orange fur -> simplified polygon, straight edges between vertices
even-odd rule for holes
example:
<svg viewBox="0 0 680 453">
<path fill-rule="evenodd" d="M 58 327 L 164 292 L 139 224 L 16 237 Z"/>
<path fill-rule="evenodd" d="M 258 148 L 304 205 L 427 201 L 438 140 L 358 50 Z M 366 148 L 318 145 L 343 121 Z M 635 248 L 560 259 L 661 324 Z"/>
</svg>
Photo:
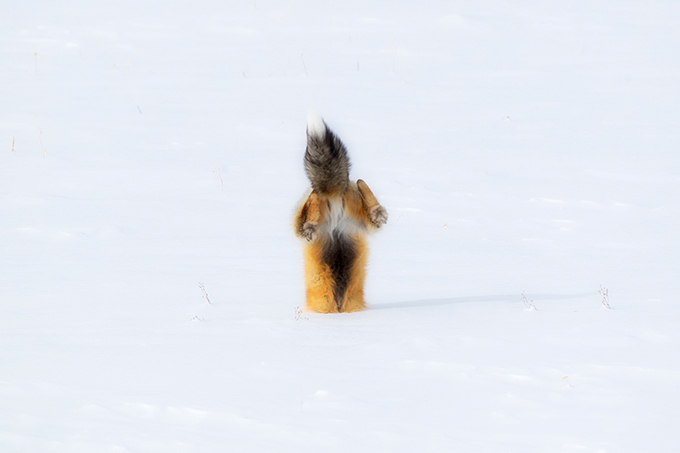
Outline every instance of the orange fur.
<svg viewBox="0 0 680 453">
<path fill-rule="evenodd" d="M 330 269 L 321 261 L 321 244 L 317 242 L 309 244 L 304 247 L 305 271 L 306 297 L 306 309 L 322 313 L 329 313 L 338 312 L 336 304 L 334 300 L 332 287 L 333 281 Z"/>
<path fill-rule="evenodd" d="M 366 266 L 368 255 L 368 249 L 365 237 L 357 237 L 355 243 L 357 247 L 357 255 L 356 260 L 351 271 L 350 283 L 348 286 L 342 305 L 342 312 L 351 312 L 363 310 L 366 306 L 364 299 L 364 284 L 366 273 Z"/>
<path fill-rule="evenodd" d="M 352 312 L 365 309 L 364 292 L 364 285 L 368 255 L 366 236 L 370 230 L 378 228 L 386 221 L 386 214 L 366 184 L 360 180 L 356 183 L 350 183 L 344 194 L 321 195 L 312 190 L 300 205 L 295 215 L 295 224 L 296 234 L 305 240 L 303 247 L 303 253 L 305 265 L 306 305 L 307 310 L 323 313 Z M 347 234 L 352 244 L 354 253 L 349 274 L 349 280 L 342 301 L 338 302 L 334 299 L 333 289 L 335 284 L 330 267 L 323 260 L 323 249 L 329 238 L 320 230 L 327 219 L 331 200 L 342 198 L 342 207 L 344 214 L 355 222 L 355 231 Z M 375 211 L 381 209 L 383 217 L 376 217 Z"/>
</svg>

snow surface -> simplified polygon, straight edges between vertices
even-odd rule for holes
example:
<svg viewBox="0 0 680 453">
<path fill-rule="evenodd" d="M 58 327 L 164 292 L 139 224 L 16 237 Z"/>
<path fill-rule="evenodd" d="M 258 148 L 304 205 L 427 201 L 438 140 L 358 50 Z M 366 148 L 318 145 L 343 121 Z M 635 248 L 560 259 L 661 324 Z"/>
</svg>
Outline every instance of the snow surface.
<svg viewBox="0 0 680 453">
<path fill-rule="evenodd" d="M 246 1 L 242 2 L 78 1 L 63 2 L 5 1 L 0 8 L 0 449 L 5 452 L 421 452 L 676 452 L 680 443 L 680 287 L 678 276 L 680 257 L 680 3 L 664 1 L 482 2 Z M 372 309 L 356 314 L 322 315 L 296 311 L 303 304 L 302 257 L 290 225 L 293 206 L 308 187 L 302 166 L 307 111 L 318 111 L 347 145 L 353 161 L 352 177 L 365 179 L 390 214 L 390 221 L 372 240 L 366 295 Z M 610 310 L 601 303 L 600 285 L 609 290 Z M 527 310 L 521 293 L 538 308 Z"/>
</svg>

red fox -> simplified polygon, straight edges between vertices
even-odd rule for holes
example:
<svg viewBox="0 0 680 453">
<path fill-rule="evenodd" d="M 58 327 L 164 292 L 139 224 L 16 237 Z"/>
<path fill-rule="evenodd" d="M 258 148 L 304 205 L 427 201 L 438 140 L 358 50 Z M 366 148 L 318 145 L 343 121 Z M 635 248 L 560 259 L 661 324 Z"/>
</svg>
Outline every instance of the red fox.
<svg viewBox="0 0 680 453">
<path fill-rule="evenodd" d="M 386 223 L 388 216 L 385 208 L 381 206 L 365 182 L 359 179 L 356 183 L 349 180 L 350 163 L 346 148 L 340 140 L 326 125 L 322 118 L 310 114 L 307 127 L 307 146 L 304 157 L 305 171 L 311 183 L 311 188 L 300 202 L 294 217 L 294 233 L 303 241 L 304 269 L 306 292 L 306 309 L 322 313 L 352 312 L 365 309 L 364 292 L 365 269 L 368 256 L 366 237 L 368 233 L 379 228 Z"/>
</svg>

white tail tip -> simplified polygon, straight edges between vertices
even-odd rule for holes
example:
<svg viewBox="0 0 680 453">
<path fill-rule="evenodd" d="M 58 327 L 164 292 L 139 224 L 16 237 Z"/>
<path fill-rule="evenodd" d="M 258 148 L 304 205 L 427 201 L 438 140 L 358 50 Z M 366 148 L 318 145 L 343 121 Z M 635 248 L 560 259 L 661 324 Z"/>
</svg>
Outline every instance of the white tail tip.
<svg viewBox="0 0 680 453">
<path fill-rule="evenodd" d="M 314 112 L 310 112 L 308 115 L 307 134 L 311 136 L 317 136 L 323 138 L 326 132 L 326 126 L 322 118 L 318 113 Z"/>
</svg>

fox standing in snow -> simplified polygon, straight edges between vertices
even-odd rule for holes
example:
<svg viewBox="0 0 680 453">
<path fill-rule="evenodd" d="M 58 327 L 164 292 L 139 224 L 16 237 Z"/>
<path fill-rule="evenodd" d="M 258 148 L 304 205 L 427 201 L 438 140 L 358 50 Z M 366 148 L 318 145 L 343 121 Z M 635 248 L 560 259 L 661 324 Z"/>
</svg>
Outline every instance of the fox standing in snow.
<svg viewBox="0 0 680 453">
<path fill-rule="evenodd" d="M 295 234 L 302 239 L 305 265 L 306 306 L 308 310 L 324 313 L 351 312 L 366 308 L 363 292 L 368 251 L 366 237 L 370 231 L 380 228 L 387 220 L 387 212 L 378 202 L 364 180 L 349 181 L 349 158 L 345 147 L 338 137 L 328 128 L 321 117 L 310 115 L 307 128 L 307 146 L 304 158 L 305 171 L 311 183 L 311 188 L 300 203 L 294 218 Z"/>
</svg>

